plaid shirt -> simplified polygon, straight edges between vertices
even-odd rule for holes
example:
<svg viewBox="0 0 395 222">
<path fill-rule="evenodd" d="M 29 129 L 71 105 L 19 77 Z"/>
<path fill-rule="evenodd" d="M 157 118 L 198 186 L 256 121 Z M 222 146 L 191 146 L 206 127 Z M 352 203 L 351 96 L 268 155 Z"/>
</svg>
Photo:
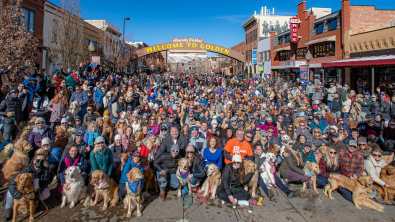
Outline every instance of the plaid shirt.
<svg viewBox="0 0 395 222">
<path fill-rule="evenodd" d="M 348 152 L 348 149 L 343 149 L 339 152 L 339 156 L 342 163 L 343 161 L 344 167 L 344 171 L 340 172 L 344 175 L 347 176 L 357 175 L 358 177 L 362 175 L 362 173 L 364 170 L 364 159 L 362 155 L 357 151 L 354 152 L 350 158 L 350 156 Z"/>
<path fill-rule="evenodd" d="M 335 171 L 333 167 L 329 168 L 328 168 L 324 159 L 322 158 L 321 157 L 319 163 L 320 175 L 327 178 L 330 178 L 330 173 L 335 173 L 340 171 L 341 172 L 346 172 L 344 165 L 345 164 L 341 161 L 338 162 L 340 162 L 339 165 L 340 165 L 336 172 Z M 329 171 L 334 171 L 332 172 L 327 172 Z"/>
</svg>

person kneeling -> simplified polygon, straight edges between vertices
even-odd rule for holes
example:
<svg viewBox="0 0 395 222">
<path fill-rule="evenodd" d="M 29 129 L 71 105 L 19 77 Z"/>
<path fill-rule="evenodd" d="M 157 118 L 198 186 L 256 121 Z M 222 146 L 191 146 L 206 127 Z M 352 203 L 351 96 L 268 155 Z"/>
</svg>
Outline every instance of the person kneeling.
<svg viewBox="0 0 395 222">
<path fill-rule="evenodd" d="M 17 188 L 17 184 L 15 179 L 19 175 L 25 173 L 33 173 L 35 178 L 34 181 L 38 180 L 38 183 L 33 183 L 38 185 L 38 187 L 34 186 L 35 192 L 40 191 L 40 197 L 39 195 L 40 200 L 44 200 L 50 197 L 50 192 L 47 187 L 50 182 L 50 173 L 48 168 L 44 166 L 45 156 L 46 155 L 38 154 L 34 156 L 32 163 L 19 172 L 10 183 L 9 189 L 6 195 L 6 209 L 8 209 L 4 220 L 7 221 L 11 220 L 12 216 L 13 208 L 13 200 L 18 199 L 22 201 L 26 201 L 25 197 Z"/>
</svg>

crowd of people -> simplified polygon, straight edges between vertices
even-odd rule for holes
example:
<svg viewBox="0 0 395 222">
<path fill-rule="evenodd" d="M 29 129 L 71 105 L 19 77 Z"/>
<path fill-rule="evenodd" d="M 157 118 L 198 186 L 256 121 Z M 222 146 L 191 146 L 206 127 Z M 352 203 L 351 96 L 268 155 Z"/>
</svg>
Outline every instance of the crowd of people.
<svg viewBox="0 0 395 222">
<path fill-rule="evenodd" d="M 215 164 L 222 173 L 222 182 L 217 191 L 217 197 L 225 203 L 237 204 L 251 196 L 243 187 L 251 180 L 252 173 L 245 173 L 243 161 L 250 160 L 257 164 L 257 168 L 261 174 L 265 169 L 261 167 L 265 159 L 265 153 L 276 144 L 277 165 L 274 169 L 275 184 L 290 198 L 299 196 L 300 190 L 289 190 L 289 183 L 310 182 L 309 176 L 303 169 L 307 162 L 319 163 L 320 173 L 317 178 L 317 185 L 325 186 L 331 177 L 340 180 L 342 175 L 355 179 L 362 175 L 369 175 L 378 185 L 393 188 L 380 179 L 380 169 L 388 164 L 383 159 L 383 155 L 390 155 L 394 152 L 395 124 L 395 97 L 391 98 L 378 88 L 375 93 L 363 92 L 359 94 L 349 88 L 346 82 L 343 87 L 340 83 L 302 83 L 289 81 L 257 78 L 246 80 L 209 74 L 167 73 L 125 75 L 104 73 L 100 67 L 90 69 L 82 65 L 79 70 L 60 70 L 50 75 L 44 72 L 31 73 L 30 67 L 23 67 L 19 85 L 4 93 L 0 106 L 1 126 L 5 144 L 14 141 L 19 132 L 34 115 L 40 114 L 44 116 L 35 118 L 34 127 L 26 140 L 34 147 L 30 153 L 31 164 L 20 172 L 31 172 L 39 182 L 42 200 L 48 198 L 50 193 L 48 187 L 50 183 L 58 184 L 57 195 L 69 187 L 64 178 L 65 170 L 71 166 L 79 166 L 88 183 L 90 174 L 96 170 L 101 170 L 112 177 L 120 185 L 119 198 L 124 198 L 126 191 L 127 173 L 136 166 L 142 173 L 147 169 L 142 167 L 141 158 L 146 157 L 155 174 L 160 191 L 160 198 L 165 199 L 167 190 L 180 187 L 176 174 L 179 159 L 186 157 L 192 162 L 187 180 L 192 184 L 192 190 L 188 190 L 188 186 L 183 186 L 182 193 L 195 192 L 205 179 L 208 164 Z M 12 215 L 12 199 L 24 199 L 12 180 L 6 199 L 6 220 L 10 220 Z M 63 128 L 65 132 L 72 132 L 64 147 L 54 147 L 55 140 L 60 137 L 58 128 Z M 274 199 L 273 186 L 266 184 L 260 176 L 258 183 L 270 200 Z M 347 200 L 352 201 L 352 192 L 344 188 L 337 189 Z M 123 165 L 120 157 L 121 153 L 130 153 L 131 157 Z M 35 153 L 40 148 L 48 150 L 48 156 Z M 328 146 L 324 153 L 319 150 L 320 146 Z M 33 107 L 37 110 L 36 114 L 32 112 Z M 47 98 L 48 104 L 43 106 Z"/>
</svg>

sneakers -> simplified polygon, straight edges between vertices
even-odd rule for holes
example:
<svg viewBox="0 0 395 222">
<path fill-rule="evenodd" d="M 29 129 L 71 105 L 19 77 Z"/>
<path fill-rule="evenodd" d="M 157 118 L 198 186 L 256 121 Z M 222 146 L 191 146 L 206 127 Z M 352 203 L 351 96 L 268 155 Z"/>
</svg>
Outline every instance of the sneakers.
<svg viewBox="0 0 395 222">
<path fill-rule="evenodd" d="M 271 201 L 273 201 L 275 197 L 275 196 L 272 190 L 270 188 L 268 191 L 268 196 Z"/>
<path fill-rule="evenodd" d="M 301 189 L 299 189 L 294 191 L 288 190 L 286 193 L 287 197 L 289 198 L 293 198 L 299 196 L 301 191 L 299 190 Z"/>
<path fill-rule="evenodd" d="M 10 221 L 12 218 L 13 213 L 13 209 L 11 208 L 9 208 L 6 213 L 5 218 L 4 216 L 4 221 Z"/>
<path fill-rule="evenodd" d="M 165 200 L 165 193 L 166 195 L 165 191 L 160 191 L 160 196 L 159 197 L 163 200 Z"/>
</svg>

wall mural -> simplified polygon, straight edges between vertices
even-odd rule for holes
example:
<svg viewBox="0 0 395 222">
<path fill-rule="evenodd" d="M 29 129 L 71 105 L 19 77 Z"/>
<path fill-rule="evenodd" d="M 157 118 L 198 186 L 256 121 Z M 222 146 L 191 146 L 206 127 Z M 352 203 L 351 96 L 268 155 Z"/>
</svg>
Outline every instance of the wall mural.
<svg viewBox="0 0 395 222">
<path fill-rule="evenodd" d="M 276 21 L 273 25 L 273 23 L 271 20 L 269 23 L 266 21 L 265 20 L 262 24 L 262 33 L 265 37 L 269 36 L 269 35 L 272 30 L 277 32 L 277 34 L 289 30 L 289 22 L 285 21 L 283 25 L 280 25 L 279 21 Z"/>
</svg>

